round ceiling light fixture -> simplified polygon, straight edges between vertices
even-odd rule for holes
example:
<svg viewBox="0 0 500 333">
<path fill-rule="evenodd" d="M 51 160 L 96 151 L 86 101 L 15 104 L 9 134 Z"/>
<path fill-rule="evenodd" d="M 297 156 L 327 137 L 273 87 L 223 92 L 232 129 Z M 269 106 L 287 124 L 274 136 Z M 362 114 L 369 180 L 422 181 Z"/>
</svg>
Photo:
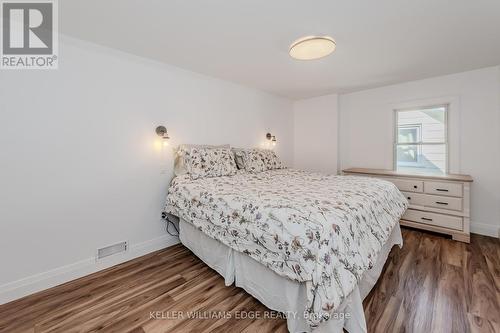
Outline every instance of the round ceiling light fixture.
<svg viewBox="0 0 500 333">
<path fill-rule="evenodd" d="M 326 36 L 308 36 L 297 40 L 290 46 L 289 53 L 292 58 L 300 60 L 312 60 L 322 58 L 330 54 L 335 51 L 336 47 L 336 43 L 332 37 Z"/>
</svg>

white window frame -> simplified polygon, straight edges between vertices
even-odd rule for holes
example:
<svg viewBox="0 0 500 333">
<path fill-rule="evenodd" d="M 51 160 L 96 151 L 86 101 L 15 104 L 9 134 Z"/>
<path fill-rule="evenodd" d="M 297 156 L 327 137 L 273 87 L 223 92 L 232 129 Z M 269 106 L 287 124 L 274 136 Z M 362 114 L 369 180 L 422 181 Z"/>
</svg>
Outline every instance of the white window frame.
<svg viewBox="0 0 500 333">
<path fill-rule="evenodd" d="M 444 169 L 446 174 L 449 173 L 449 150 L 448 127 L 448 116 L 450 108 L 450 104 L 446 103 L 446 104 L 429 105 L 418 107 L 412 107 L 406 108 L 394 109 L 394 131 L 393 154 L 393 170 L 397 172 L 397 147 L 401 145 L 403 146 L 408 145 L 417 145 L 420 151 L 423 145 L 445 145 L 445 167 Z M 399 143 L 399 135 L 398 118 L 399 112 L 411 111 L 424 110 L 430 109 L 441 108 L 441 107 L 445 109 L 444 118 L 444 142 L 425 142 L 421 141 L 417 142 L 411 142 Z"/>
</svg>

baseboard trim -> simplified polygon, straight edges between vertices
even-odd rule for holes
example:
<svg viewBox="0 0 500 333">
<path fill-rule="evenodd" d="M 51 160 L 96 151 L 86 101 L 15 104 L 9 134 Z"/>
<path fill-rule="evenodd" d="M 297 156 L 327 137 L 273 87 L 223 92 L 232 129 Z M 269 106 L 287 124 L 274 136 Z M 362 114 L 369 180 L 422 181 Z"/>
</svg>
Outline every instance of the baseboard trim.
<svg viewBox="0 0 500 333">
<path fill-rule="evenodd" d="M 483 235 L 498 238 L 500 238 L 500 226 L 495 226 L 490 224 L 478 223 L 471 221 L 470 228 L 471 233 Z"/>
<path fill-rule="evenodd" d="M 0 286 L 0 305 L 20 298 L 61 284 L 84 276 L 113 266 L 144 255 L 179 243 L 178 238 L 165 235 L 147 241 L 135 244 L 131 244 L 129 250 L 122 254 L 118 254 L 98 261 L 93 257 L 89 258 L 67 265 L 11 282 Z"/>
</svg>

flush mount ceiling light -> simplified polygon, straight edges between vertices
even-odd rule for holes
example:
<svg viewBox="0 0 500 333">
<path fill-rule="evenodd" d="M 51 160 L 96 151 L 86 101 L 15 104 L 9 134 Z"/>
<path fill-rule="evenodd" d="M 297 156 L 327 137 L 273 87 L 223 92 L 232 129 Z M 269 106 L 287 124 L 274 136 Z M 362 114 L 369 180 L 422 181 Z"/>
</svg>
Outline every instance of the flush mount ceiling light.
<svg viewBox="0 0 500 333">
<path fill-rule="evenodd" d="M 336 44 L 333 38 L 326 36 L 309 36 L 297 40 L 290 46 L 289 53 L 292 58 L 300 60 L 312 60 L 321 58 L 326 56 L 334 52 L 336 48 Z"/>
</svg>

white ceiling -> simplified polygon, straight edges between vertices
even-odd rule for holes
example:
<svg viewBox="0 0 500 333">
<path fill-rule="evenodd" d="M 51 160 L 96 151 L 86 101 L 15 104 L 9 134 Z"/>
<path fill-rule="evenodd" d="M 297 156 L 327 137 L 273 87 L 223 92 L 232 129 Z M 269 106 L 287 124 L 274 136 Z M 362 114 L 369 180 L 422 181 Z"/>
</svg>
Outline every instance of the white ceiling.
<svg viewBox="0 0 500 333">
<path fill-rule="evenodd" d="M 500 64 L 500 0 L 300 0 L 134 0 L 59 0 L 60 32 L 79 38 L 216 77 L 242 84 L 294 99 L 316 96 L 331 93 L 340 93 L 458 72 Z M 303 62 L 291 59 L 288 54 L 288 46 L 300 36 L 329 34 L 337 41 L 337 50 L 330 56 L 319 60 Z"/>
</svg>

